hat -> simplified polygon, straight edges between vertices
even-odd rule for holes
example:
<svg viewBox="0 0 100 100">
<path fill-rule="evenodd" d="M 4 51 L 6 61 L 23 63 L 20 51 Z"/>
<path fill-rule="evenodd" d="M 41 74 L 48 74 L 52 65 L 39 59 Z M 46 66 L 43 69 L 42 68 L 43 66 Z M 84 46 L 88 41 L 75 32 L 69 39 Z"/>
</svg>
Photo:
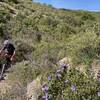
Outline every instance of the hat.
<svg viewBox="0 0 100 100">
<path fill-rule="evenodd" d="M 5 40 L 3 44 L 5 45 L 9 43 L 9 40 Z"/>
</svg>

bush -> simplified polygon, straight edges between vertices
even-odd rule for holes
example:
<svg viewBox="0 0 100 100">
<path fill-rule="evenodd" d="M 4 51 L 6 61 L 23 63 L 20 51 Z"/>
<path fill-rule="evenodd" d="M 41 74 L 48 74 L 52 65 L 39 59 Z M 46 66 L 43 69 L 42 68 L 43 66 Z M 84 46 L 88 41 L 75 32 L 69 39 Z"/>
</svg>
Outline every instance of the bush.
<svg viewBox="0 0 100 100">
<path fill-rule="evenodd" d="M 73 68 L 69 70 L 65 69 L 62 70 L 62 69 L 55 71 L 57 72 L 49 73 L 49 75 L 47 79 L 46 84 L 43 84 L 42 89 L 42 96 L 44 97 L 39 97 L 43 99 L 39 99 L 41 100 L 60 100 L 58 99 L 63 100 L 70 100 L 68 99 L 72 100 L 74 99 L 75 100 L 82 100 L 86 99 L 91 100 L 91 99 L 95 100 L 99 100 L 99 96 L 98 93 L 100 89 L 100 85 L 98 80 L 93 79 L 93 76 L 89 76 L 89 75 L 87 76 L 77 70 Z"/>
<path fill-rule="evenodd" d="M 4 38 L 8 36 L 8 35 L 7 32 L 8 34 L 6 27 L 7 22 L 10 20 L 10 15 L 7 11 L 1 10 L 0 11 L 0 37 Z"/>
<path fill-rule="evenodd" d="M 88 20 L 95 21 L 95 17 L 90 14 L 85 12 L 82 17 L 81 19 L 85 21 Z"/>
<path fill-rule="evenodd" d="M 35 49 L 31 46 L 27 44 L 20 41 L 16 41 L 15 45 L 16 44 L 17 45 L 16 48 L 16 62 L 19 62 L 23 60 L 29 60 L 29 57 L 27 56 L 31 55 L 31 54 L 34 50 Z"/>
<path fill-rule="evenodd" d="M 22 86 L 25 86 L 38 76 L 41 72 L 41 70 L 35 65 L 30 62 L 25 61 L 27 62 L 24 61 L 20 63 L 15 65 L 15 66 L 11 68 L 11 72 L 12 70 L 13 72 L 9 74 L 8 79 L 14 82 L 15 81 L 16 83 L 16 81 L 22 84 Z"/>
</svg>

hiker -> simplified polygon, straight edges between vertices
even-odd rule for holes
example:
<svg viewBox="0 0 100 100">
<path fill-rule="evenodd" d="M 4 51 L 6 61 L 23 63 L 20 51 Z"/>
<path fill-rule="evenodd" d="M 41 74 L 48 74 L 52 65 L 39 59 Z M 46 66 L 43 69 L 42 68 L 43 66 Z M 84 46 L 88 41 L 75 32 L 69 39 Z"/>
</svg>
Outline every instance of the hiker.
<svg viewBox="0 0 100 100">
<path fill-rule="evenodd" d="M 5 58 L 7 62 L 6 65 L 7 65 L 6 68 L 7 69 L 10 67 L 15 55 L 15 48 L 13 44 L 12 43 L 11 44 L 9 40 L 5 40 L 3 44 L 3 46 L 0 51 L 0 55 L 2 55 L 2 53 Z"/>
</svg>

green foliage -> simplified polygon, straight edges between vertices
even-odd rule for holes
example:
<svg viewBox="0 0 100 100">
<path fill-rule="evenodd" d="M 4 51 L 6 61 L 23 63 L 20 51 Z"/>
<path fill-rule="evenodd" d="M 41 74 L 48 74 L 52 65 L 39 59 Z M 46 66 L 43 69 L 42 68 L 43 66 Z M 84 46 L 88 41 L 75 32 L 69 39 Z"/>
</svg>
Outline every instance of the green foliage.
<svg viewBox="0 0 100 100">
<path fill-rule="evenodd" d="M 15 81 L 16 82 L 17 81 L 23 86 L 25 86 L 38 76 L 40 74 L 40 70 L 36 67 L 35 66 L 35 65 L 31 63 L 26 61 L 27 62 L 24 61 L 20 63 L 11 68 L 11 72 L 12 70 L 13 72 L 9 74 L 8 79 L 14 82 Z"/>
<path fill-rule="evenodd" d="M 8 2 L 18 3 L 18 0 L 8 0 Z"/>
<path fill-rule="evenodd" d="M 8 35 L 7 34 L 6 31 L 7 33 L 6 28 L 6 24 L 9 19 L 10 21 L 10 14 L 7 12 L 3 10 L 0 10 L 0 37 L 2 37 L 2 38 Z"/>
<path fill-rule="evenodd" d="M 31 55 L 32 51 L 34 51 L 34 48 L 31 46 L 27 44 L 20 41 L 16 41 L 16 46 L 17 44 L 16 51 L 16 62 L 19 62 L 23 60 L 29 60 L 28 56 Z"/>
<path fill-rule="evenodd" d="M 14 41 L 16 48 L 16 65 L 11 69 L 13 69 L 13 73 L 11 73 L 9 78 L 13 81 L 18 79 L 22 84 L 26 86 L 26 84 L 30 82 L 40 74 L 44 75 L 55 69 L 54 66 L 58 61 L 60 59 L 67 56 L 71 58 L 72 62 L 74 65 L 81 64 L 90 65 L 93 60 L 96 59 L 100 59 L 100 13 L 91 12 L 83 11 L 77 11 L 62 9 L 57 10 L 49 5 L 41 5 L 38 3 L 32 3 L 32 0 L 2 0 L 2 3 L 0 0 L 0 39 L 5 40 L 3 39 L 9 37 Z M 98 99 L 96 95 L 97 90 L 98 91 L 97 87 L 97 83 L 95 80 L 88 78 L 82 74 L 72 69 L 72 72 L 71 70 L 66 73 L 63 74 L 63 76 L 62 81 L 56 80 L 56 78 L 54 78 L 54 73 L 52 73 L 54 79 L 49 84 L 51 93 L 54 97 L 55 98 L 60 98 L 60 97 L 64 100 L 74 99 L 72 98 L 75 97 L 75 100 L 88 99 L 92 100 L 91 99 L 93 98 L 94 100 Z M 29 63 L 31 64 L 24 64 L 24 60 L 32 61 L 39 65 L 41 67 L 37 67 L 37 65 L 33 68 L 32 62 Z M 70 88 L 73 83 L 77 86 L 77 93 L 73 93 Z M 70 80 L 70 83 L 67 84 L 67 87 L 64 86 L 64 82 L 66 78 Z M 82 82 L 84 87 L 83 89 L 82 84 Z M 85 86 L 84 84 L 86 84 L 86 88 Z"/>
<path fill-rule="evenodd" d="M 61 58 L 67 55 L 71 56 L 74 60 L 74 62 L 80 62 L 88 64 L 95 58 L 100 58 L 100 56 L 98 50 L 97 50 L 99 46 L 99 37 L 96 39 L 96 36 L 99 36 L 99 23 L 96 18 L 100 15 L 98 14 L 97 13 L 95 17 L 95 13 L 87 12 L 83 11 L 79 11 L 61 10 L 57 10 L 52 8 L 48 8 L 47 6 L 42 7 L 44 6 L 37 4 L 33 3 L 33 7 L 32 5 L 30 9 L 30 6 L 31 4 L 27 2 L 27 6 L 26 4 L 26 0 L 24 3 L 14 7 L 18 10 L 18 14 L 13 18 L 10 18 L 10 21 L 5 23 L 2 23 L 0 28 L 1 30 L 1 35 L 6 33 L 15 41 L 14 39 L 21 40 L 22 40 L 25 42 L 26 42 L 26 38 L 29 38 L 31 43 L 31 45 L 35 45 L 36 49 L 32 51 L 34 58 L 38 55 L 37 57 L 38 59 L 40 58 L 46 60 L 43 58 L 41 58 L 41 55 L 47 55 L 43 53 L 49 52 L 47 54 L 51 52 L 51 51 L 50 47 L 52 47 L 53 53 L 54 56 L 52 57 L 54 61 L 56 61 Z M 25 59 L 25 57 L 21 56 L 16 59 Z M 91 48 L 89 50 L 90 51 L 86 53 L 86 49 L 84 48 Z M 3 17 L 2 22 L 6 20 L 4 19 L 8 20 L 6 16 L 5 19 Z M 17 54 L 21 54 L 23 55 L 27 52 L 23 52 L 23 54 L 21 52 Z M 49 44 L 50 42 L 50 46 L 47 46 L 49 45 L 44 46 L 45 44 Z M 56 55 L 56 51 L 59 47 L 60 48 L 57 52 L 57 54 Z M 40 46 L 38 45 L 42 45 L 43 44 L 44 47 L 43 48 Z M 88 35 L 88 36 L 85 34 L 91 34 L 90 36 Z M 94 43 L 94 45 L 92 45 L 90 44 L 93 43 Z M 90 39 L 94 37 L 95 37 L 94 39 Z M 81 42 L 81 40 L 84 41 L 84 42 Z M 94 47 L 95 44 L 97 47 Z M 2 15 L 1 15 L 2 17 L 4 16 Z M 6 32 L 3 31 L 6 30 Z M 41 62 L 42 64 L 42 59 Z"/>
<path fill-rule="evenodd" d="M 62 72 L 60 72 L 61 76 L 59 80 L 56 76 L 57 73 L 56 72 L 54 73 L 49 73 L 50 76 L 51 74 L 51 80 L 49 80 L 47 81 L 47 85 L 49 88 L 48 93 L 50 97 L 50 100 L 59 100 L 57 99 L 64 100 L 70 100 L 68 99 L 73 100 L 73 99 L 76 100 L 85 100 L 83 99 L 89 100 L 93 99 L 94 100 L 99 100 L 99 95 L 98 97 L 97 93 L 100 89 L 99 87 L 100 87 L 99 81 L 98 81 L 94 79 L 93 80 L 93 75 L 92 77 L 88 75 L 87 76 L 82 73 L 81 73 L 77 70 L 73 68 L 72 69 Z M 42 90 L 42 95 L 46 94 L 43 91 Z M 40 100 L 42 100 L 41 98 Z"/>
<path fill-rule="evenodd" d="M 85 12 L 82 17 L 81 19 L 85 21 L 88 20 L 95 21 L 95 17 L 90 14 Z"/>
</svg>

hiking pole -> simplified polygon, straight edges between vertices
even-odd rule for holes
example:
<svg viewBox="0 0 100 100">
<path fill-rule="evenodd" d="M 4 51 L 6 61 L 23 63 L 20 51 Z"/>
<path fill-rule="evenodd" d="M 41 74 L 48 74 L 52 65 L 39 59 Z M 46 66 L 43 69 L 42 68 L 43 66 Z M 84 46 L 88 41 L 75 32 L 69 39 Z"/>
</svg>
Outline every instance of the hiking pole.
<svg viewBox="0 0 100 100">
<path fill-rule="evenodd" d="M 2 78 L 5 66 L 5 64 L 3 64 L 2 69 L 0 76 L 0 81 Z"/>
</svg>

